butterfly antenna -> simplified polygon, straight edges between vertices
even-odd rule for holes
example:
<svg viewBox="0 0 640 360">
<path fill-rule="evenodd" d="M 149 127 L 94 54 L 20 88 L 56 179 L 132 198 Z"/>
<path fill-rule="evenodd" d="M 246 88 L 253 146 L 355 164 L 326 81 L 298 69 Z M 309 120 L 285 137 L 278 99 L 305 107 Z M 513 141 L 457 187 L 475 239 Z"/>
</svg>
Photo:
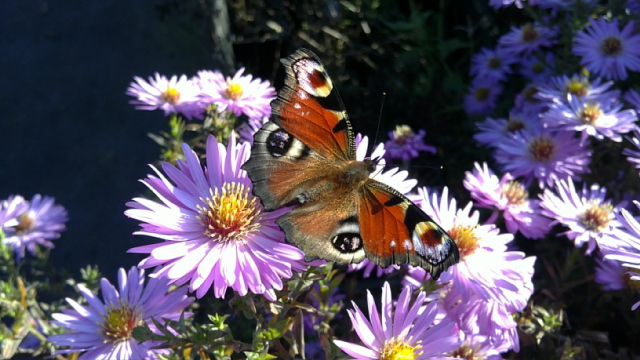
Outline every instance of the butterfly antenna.
<svg viewBox="0 0 640 360">
<path fill-rule="evenodd" d="M 386 92 L 383 92 L 382 96 L 383 95 L 379 113 L 379 117 L 375 134 L 374 139 L 373 143 L 372 141 L 372 146 L 374 146 L 377 144 L 377 140 L 379 133 L 381 123 L 381 119 L 383 110 L 384 104 L 386 97 Z"/>
</svg>

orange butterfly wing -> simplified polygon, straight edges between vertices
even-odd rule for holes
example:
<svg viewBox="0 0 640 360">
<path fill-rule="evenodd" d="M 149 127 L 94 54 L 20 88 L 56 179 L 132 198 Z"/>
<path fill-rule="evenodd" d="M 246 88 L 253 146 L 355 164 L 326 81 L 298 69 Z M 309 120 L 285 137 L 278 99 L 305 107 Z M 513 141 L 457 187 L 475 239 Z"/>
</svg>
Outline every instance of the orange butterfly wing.
<svg viewBox="0 0 640 360">
<path fill-rule="evenodd" d="M 406 263 L 424 268 L 431 273 L 434 278 L 438 277 L 440 273 L 459 261 L 459 254 L 456 244 L 443 229 L 416 205 L 396 190 L 371 178 L 363 188 L 359 206 L 358 217 L 360 225 L 360 233 L 363 240 L 365 253 L 370 260 L 384 268 L 392 264 L 401 264 Z"/>
</svg>

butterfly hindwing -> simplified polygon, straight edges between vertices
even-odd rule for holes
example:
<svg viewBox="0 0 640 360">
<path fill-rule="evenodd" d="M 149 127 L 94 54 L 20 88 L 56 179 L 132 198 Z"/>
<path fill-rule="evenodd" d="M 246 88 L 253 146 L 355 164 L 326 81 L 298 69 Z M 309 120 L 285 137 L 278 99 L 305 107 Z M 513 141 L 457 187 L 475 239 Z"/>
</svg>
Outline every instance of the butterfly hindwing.
<svg viewBox="0 0 640 360">
<path fill-rule="evenodd" d="M 407 263 L 424 268 L 430 272 L 435 279 L 441 272 L 459 260 L 459 254 L 456 244 L 443 229 L 417 206 L 396 190 L 375 180 L 369 180 L 363 188 L 363 194 L 359 198 L 360 202 L 358 216 L 365 251 L 368 259 L 381 266 L 386 267 L 392 264 L 400 264 Z"/>
<path fill-rule="evenodd" d="M 360 235 L 360 230 L 357 215 L 357 193 L 353 192 L 341 197 L 334 197 L 331 201 L 300 205 L 278 219 L 277 223 L 284 231 L 289 241 L 293 242 L 305 253 L 307 261 L 319 258 L 344 264 L 361 262 L 366 257 Z"/>
</svg>

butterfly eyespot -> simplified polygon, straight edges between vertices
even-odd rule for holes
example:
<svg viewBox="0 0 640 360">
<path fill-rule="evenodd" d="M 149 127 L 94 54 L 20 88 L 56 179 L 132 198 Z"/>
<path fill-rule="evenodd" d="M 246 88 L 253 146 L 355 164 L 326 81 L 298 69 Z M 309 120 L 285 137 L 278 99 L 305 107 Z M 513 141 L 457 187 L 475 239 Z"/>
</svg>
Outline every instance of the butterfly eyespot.
<svg viewBox="0 0 640 360">
<path fill-rule="evenodd" d="M 293 141 L 293 137 L 288 133 L 281 129 L 280 130 L 274 131 L 268 136 L 267 141 L 267 149 L 272 156 L 276 157 L 280 157 L 286 154 L 290 147 Z"/>
<path fill-rule="evenodd" d="M 335 236 L 332 240 L 332 244 L 336 250 L 342 253 L 354 253 L 358 251 L 363 248 L 363 243 L 361 238 L 359 234 L 355 233 L 343 233 Z"/>
</svg>

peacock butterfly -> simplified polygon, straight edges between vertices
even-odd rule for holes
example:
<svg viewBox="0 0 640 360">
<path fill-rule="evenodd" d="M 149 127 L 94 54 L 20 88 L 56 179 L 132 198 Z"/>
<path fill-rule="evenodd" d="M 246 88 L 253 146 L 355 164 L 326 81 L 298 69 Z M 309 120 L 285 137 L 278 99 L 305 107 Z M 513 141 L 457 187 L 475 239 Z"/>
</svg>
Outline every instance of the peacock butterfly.
<svg viewBox="0 0 640 360">
<path fill-rule="evenodd" d="M 253 194 L 261 199 L 266 212 L 286 206 L 295 206 L 291 211 L 277 219 L 277 223 L 285 233 L 287 241 L 293 243 L 305 252 L 307 261 L 318 258 L 343 264 L 360 262 L 366 258 L 383 267 L 406 263 L 425 268 L 435 278 L 460 259 L 457 246 L 447 233 L 416 205 L 398 191 L 369 177 L 375 170 L 379 160 L 367 158 L 357 162 L 354 134 L 342 101 L 318 57 L 310 50 L 300 49 L 282 61 L 286 71 L 285 84 L 272 104 L 272 116 L 255 135 L 250 158 L 243 166 L 253 184 Z"/>
</svg>

